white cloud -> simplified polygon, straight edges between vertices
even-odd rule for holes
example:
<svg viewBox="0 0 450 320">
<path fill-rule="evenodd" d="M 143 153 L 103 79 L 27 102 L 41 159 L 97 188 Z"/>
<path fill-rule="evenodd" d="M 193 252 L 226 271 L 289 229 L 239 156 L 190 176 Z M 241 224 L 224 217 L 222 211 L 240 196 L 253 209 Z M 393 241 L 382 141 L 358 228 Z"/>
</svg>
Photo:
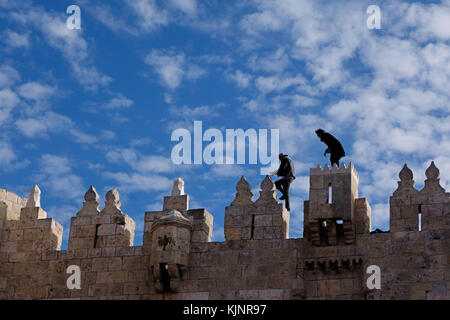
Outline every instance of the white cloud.
<svg viewBox="0 0 450 320">
<path fill-rule="evenodd" d="M 19 95 L 29 100 L 33 100 L 35 101 L 45 99 L 54 94 L 56 89 L 47 85 L 36 82 L 29 82 L 20 86 L 17 91 L 18 91 Z"/>
<path fill-rule="evenodd" d="M 161 156 L 142 156 L 139 160 L 135 165 L 135 169 L 140 172 L 154 172 L 159 173 L 166 172 L 172 172 L 174 168 L 173 167 L 171 160 L 165 157 Z"/>
<path fill-rule="evenodd" d="M 18 126 L 19 131 L 28 137 L 33 137 L 41 135 L 47 131 L 47 125 L 39 120 L 30 118 L 28 119 L 19 120 L 16 122 L 17 128 Z"/>
<path fill-rule="evenodd" d="M 2 89 L 4 90 L 0 90 L 0 124 L 3 124 L 10 116 L 11 110 L 19 104 L 20 100 L 14 92 L 9 89 Z"/>
<path fill-rule="evenodd" d="M 177 107 L 173 106 L 169 109 L 170 112 L 174 117 L 181 118 L 187 121 L 192 122 L 195 120 L 219 117 L 222 111 L 225 107 L 225 105 L 221 103 L 217 103 L 219 104 L 213 106 L 209 106 L 205 105 L 191 108 L 185 105 L 181 107 Z"/>
<path fill-rule="evenodd" d="M 103 139 L 114 139 L 116 136 L 114 132 L 110 130 L 102 130 L 102 131 L 101 135 Z"/>
<path fill-rule="evenodd" d="M 120 94 L 115 97 L 114 97 L 109 101 L 106 103 L 105 107 L 108 108 L 112 109 L 123 108 L 128 108 L 132 106 L 133 102 L 132 100 L 126 97 L 121 94 Z"/>
<path fill-rule="evenodd" d="M 206 74 L 206 71 L 203 69 L 191 63 L 187 63 L 184 53 L 177 53 L 172 50 L 165 50 L 165 51 L 153 49 L 146 57 L 144 62 L 153 68 L 155 73 L 159 76 L 162 82 L 171 89 L 173 90 L 179 87 L 184 78 L 188 80 L 195 80 Z"/>
<path fill-rule="evenodd" d="M 74 138 L 75 142 L 77 142 L 83 144 L 90 144 L 94 143 L 98 141 L 98 138 L 89 134 L 86 133 L 78 129 L 74 126 L 68 130 L 69 134 Z"/>
<path fill-rule="evenodd" d="M 96 137 L 85 133 L 78 129 L 71 119 L 65 116 L 52 112 L 47 112 L 40 115 L 19 119 L 15 123 L 17 128 L 24 136 L 31 138 L 49 138 L 50 134 L 63 133 L 69 134 L 76 142 L 84 144 L 90 144 L 99 141 Z"/>
<path fill-rule="evenodd" d="M 234 60 L 231 56 L 227 55 L 208 54 L 204 54 L 197 58 L 201 61 L 201 62 L 209 64 L 217 64 L 221 65 L 222 64 L 229 65 L 233 63 L 235 61 Z"/>
<path fill-rule="evenodd" d="M 135 14 L 138 18 L 138 22 L 141 29 L 147 32 L 152 31 L 161 26 L 164 26 L 168 24 L 168 11 L 164 10 L 158 8 L 154 0 L 135 0 L 127 2 L 127 3 L 133 10 Z"/>
<path fill-rule="evenodd" d="M 2 150 L 0 153 L 0 162 L 6 165 L 9 165 L 12 161 L 16 159 L 16 157 L 17 157 L 15 152 L 10 144 L 5 142 L 6 141 L 0 141 L 0 150 Z"/>
<path fill-rule="evenodd" d="M 0 107 L 10 109 L 16 106 L 20 101 L 20 100 L 14 92 L 9 89 L 4 89 L 0 91 Z"/>
<path fill-rule="evenodd" d="M 238 180 L 241 176 L 251 177 L 256 175 L 256 170 L 245 168 L 242 166 L 234 164 L 214 164 L 208 172 L 203 175 L 204 180 L 220 180 L 226 178 L 234 178 Z"/>
<path fill-rule="evenodd" d="M 249 86 L 250 82 L 252 79 L 252 75 L 243 72 L 239 70 L 237 70 L 233 72 L 229 72 L 225 73 L 225 76 L 229 79 L 233 81 L 235 83 L 240 87 L 242 88 L 246 88 Z"/>
<path fill-rule="evenodd" d="M 191 80 L 196 80 L 207 74 L 206 70 L 194 64 L 187 64 L 187 67 L 185 75 L 186 79 Z"/>
<path fill-rule="evenodd" d="M 298 75 L 294 77 L 289 77 L 279 76 L 273 75 L 275 76 L 269 76 L 265 77 L 260 75 L 256 80 L 256 86 L 262 93 L 266 94 L 273 91 L 278 91 L 276 92 L 282 91 L 292 86 L 298 86 L 304 84 L 306 80 L 302 76 Z"/>
<path fill-rule="evenodd" d="M 146 57 L 145 61 L 148 65 L 152 66 L 163 82 L 171 89 L 176 89 L 180 84 L 184 75 L 184 71 L 183 68 L 185 56 L 182 54 L 167 53 L 154 49 Z"/>
<path fill-rule="evenodd" d="M 84 193 L 84 187 L 81 178 L 72 172 L 72 162 L 66 157 L 47 154 L 43 154 L 40 160 L 41 171 L 39 176 L 40 180 L 39 184 L 45 187 L 45 189 L 49 190 L 53 196 L 60 198 L 73 199 L 81 200 Z"/>
<path fill-rule="evenodd" d="M 6 30 L 8 31 L 5 31 L 5 36 L 4 40 L 7 45 L 14 48 L 26 48 L 30 46 L 28 34 L 20 34 L 16 32 L 10 30 Z"/>
<path fill-rule="evenodd" d="M 197 4 L 196 0 L 169 0 L 170 4 L 175 8 L 180 10 L 189 15 L 195 15 L 197 10 Z"/>
<path fill-rule="evenodd" d="M 289 95 L 278 95 L 273 98 L 273 104 L 272 104 L 274 109 L 284 109 L 284 107 L 290 108 L 288 107 L 295 108 L 299 107 L 303 108 L 306 107 L 310 107 L 318 104 L 319 103 L 317 99 L 311 98 L 310 97 L 298 94 L 293 94 Z M 281 107 L 277 108 L 277 106 L 278 105 Z"/>
<path fill-rule="evenodd" d="M 410 4 L 397 1 L 386 5 L 386 10 L 384 10 L 387 16 L 387 21 L 399 21 L 398 23 L 394 23 L 392 28 L 395 34 L 400 37 L 407 35 L 420 41 L 426 42 L 430 40 L 428 39 L 445 41 L 450 39 L 450 3 L 433 4 L 431 3 L 426 4 L 418 3 L 412 3 Z"/>
<path fill-rule="evenodd" d="M 167 104 L 172 104 L 174 103 L 174 99 L 172 95 L 167 93 L 164 94 L 164 99 Z"/>
<path fill-rule="evenodd" d="M 114 32 L 117 33 L 125 33 L 130 34 L 135 36 L 139 34 L 138 28 L 131 26 L 122 15 L 118 15 L 114 14 L 110 7 L 106 5 L 102 4 L 96 5 L 91 1 L 88 3 L 84 0 L 79 2 L 83 5 L 83 9 L 85 10 Z"/>
<path fill-rule="evenodd" d="M 285 48 L 280 48 L 271 54 L 260 57 L 254 54 L 249 58 L 249 66 L 253 71 L 261 70 L 267 72 L 281 73 L 291 64 L 290 60 Z"/>
<path fill-rule="evenodd" d="M 45 39 L 50 46 L 60 51 L 71 67 L 73 74 L 77 79 L 86 89 L 95 90 L 100 86 L 107 86 L 112 80 L 109 76 L 105 75 L 98 71 L 88 57 L 88 45 L 86 41 L 82 36 L 82 32 L 70 30 L 66 27 L 65 16 L 56 14 L 50 13 L 39 7 L 28 7 L 26 13 L 20 12 L 12 12 L 10 17 L 23 24 L 29 24 L 40 30 Z"/>
<path fill-rule="evenodd" d="M 4 140 L 0 140 L 0 161 L 2 164 L 0 171 L 2 171 L 10 173 L 17 169 L 22 169 L 26 167 L 30 164 L 29 160 L 17 154 L 16 146 L 14 146 L 8 141 Z"/>
<path fill-rule="evenodd" d="M 124 163 L 129 166 L 134 170 L 140 173 L 169 173 L 174 171 L 174 167 L 170 159 L 162 156 L 148 155 L 144 155 L 137 151 L 133 149 L 122 149 L 118 148 L 118 149 L 108 151 L 105 156 L 107 160 L 112 163 L 118 163 L 116 164 Z"/>
<path fill-rule="evenodd" d="M 10 66 L 6 65 L 2 65 L 0 68 L 0 88 L 7 87 L 8 87 L 21 80 L 21 78 L 19 74 L 15 69 Z"/>
<path fill-rule="evenodd" d="M 119 185 L 121 190 L 125 193 L 129 193 L 138 191 L 142 191 L 146 192 L 166 190 L 172 185 L 172 181 L 167 178 L 163 176 L 151 174 L 130 173 L 112 172 L 104 172 L 103 174 L 105 178 L 114 179 Z"/>
<path fill-rule="evenodd" d="M 143 137 L 145 138 L 139 138 L 135 139 L 130 142 L 130 146 L 133 148 L 138 146 L 142 146 L 147 145 L 151 142 L 151 139 L 147 137 Z"/>
</svg>

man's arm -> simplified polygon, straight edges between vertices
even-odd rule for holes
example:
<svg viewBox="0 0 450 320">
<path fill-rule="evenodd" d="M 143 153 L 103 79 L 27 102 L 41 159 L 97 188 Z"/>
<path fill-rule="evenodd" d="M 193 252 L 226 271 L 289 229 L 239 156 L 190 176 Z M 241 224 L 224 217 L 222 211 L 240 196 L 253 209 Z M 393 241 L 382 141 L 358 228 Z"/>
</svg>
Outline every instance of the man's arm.
<svg viewBox="0 0 450 320">
<path fill-rule="evenodd" d="M 330 148 L 327 148 L 324 153 L 324 155 L 325 157 L 327 153 L 331 153 L 331 152 Z"/>
</svg>

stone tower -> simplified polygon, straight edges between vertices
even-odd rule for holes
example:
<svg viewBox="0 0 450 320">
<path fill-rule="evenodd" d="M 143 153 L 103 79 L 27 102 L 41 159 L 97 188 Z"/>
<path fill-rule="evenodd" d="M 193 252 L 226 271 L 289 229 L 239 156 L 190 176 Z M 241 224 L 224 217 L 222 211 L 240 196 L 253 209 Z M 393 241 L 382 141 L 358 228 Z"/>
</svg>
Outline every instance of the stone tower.
<svg viewBox="0 0 450 320">
<path fill-rule="evenodd" d="M 186 277 L 187 268 L 190 248 L 192 225 L 192 219 L 187 218 L 177 210 L 172 209 L 167 211 L 157 220 L 152 225 L 151 231 L 152 237 L 152 254 L 150 257 L 150 265 L 155 283 L 155 288 L 157 292 L 177 292 L 181 280 Z"/>
<path fill-rule="evenodd" d="M 310 169 L 310 188 L 309 201 L 304 201 L 304 236 L 310 240 L 314 246 L 322 246 L 342 244 L 352 244 L 355 240 L 355 234 L 369 232 L 370 228 L 370 220 L 371 208 L 365 198 L 358 199 L 358 175 L 352 163 L 347 166 L 344 164 L 340 168 L 335 165 L 331 170 L 327 164 L 323 170 L 320 166 Z"/>
</svg>

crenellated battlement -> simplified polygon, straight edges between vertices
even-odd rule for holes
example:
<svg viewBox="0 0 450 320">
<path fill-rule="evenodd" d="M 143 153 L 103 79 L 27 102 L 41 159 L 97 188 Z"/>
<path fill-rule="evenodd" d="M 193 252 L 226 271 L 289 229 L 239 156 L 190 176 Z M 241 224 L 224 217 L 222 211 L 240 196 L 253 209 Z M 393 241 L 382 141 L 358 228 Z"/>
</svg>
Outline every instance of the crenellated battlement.
<svg viewBox="0 0 450 320">
<path fill-rule="evenodd" d="M 323 168 L 319 165 L 318 164 L 316 168 L 311 168 L 310 170 L 310 174 L 311 176 L 316 175 L 328 175 L 332 173 L 348 173 L 350 172 L 355 175 L 358 180 L 358 174 L 352 162 L 351 161 L 348 165 L 348 167 L 344 162 L 339 168 L 335 163 L 331 169 L 330 168 L 328 164 L 325 164 L 324 168 Z"/>
<path fill-rule="evenodd" d="M 85 195 L 85 201 L 82 208 L 76 215 L 76 217 L 72 217 L 69 236 L 69 249 L 91 248 L 101 248 L 123 246 L 132 246 L 134 239 L 135 223 L 133 219 L 121 211 L 121 205 L 117 189 L 113 189 L 107 192 L 104 209 L 100 211 L 98 201 L 99 197 L 94 187 L 92 185 Z"/>
<path fill-rule="evenodd" d="M 106 192 L 104 207 L 100 208 L 98 193 L 92 185 L 86 193 L 82 206 L 71 219 L 67 250 L 60 250 L 63 228 L 40 207 L 40 191 L 38 185 L 32 188 L 27 199 L 0 188 L 0 299 L 325 299 L 450 299 L 450 271 L 448 258 L 450 235 L 450 194 L 441 187 L 439 170 L 432 161 L 427 171 L 424 187 L 418 191 L 414 186 L 413 174 L 406 164 L 400 172 L 398 186 L 390 198 L 390 231 L 371 231 L 371 208 L 367 199 L 358 197 L 358 174 L 353 164 L 311 169 L 309 199 L 304 202 L 303 238 L 289 239 L 290 212 L 278 200 L 274 183 L 268 175 L 261 181 L 258 199 L 253 199 L 252 188 L 243 175 L 237 183 L 235 199 L 225 208 L 224 231 L 226 242 L 212 242 L 213 215 L 203 208 L 191 209 L 182 178 L 175 179 L 170 196 L 165 197 L 160 211 L 145 212 L 143 246 L 134 246 L 135 221 L 122 211 L 118 189 Z M 366 288 L 367 268 L 374 265 L 381 269 L 381 289 L 376 291 Z M 74 265 L 80 268 L 81 289 L 69 289 L 67 285 L 67 268 Z"/>
<path fill-rule="evenodd" d="M 225 216 L 224 231 L 226 240 L 279 239 L 287 239 L 289 234 L 289 214 L 284 205 L 278 203 L 276 189 L 274 184 L 270 177 L 266 176 L 260 185 L 261 189 L 259 197 L 254 203 L 252 199 L 251 187 L 243 175 L 236 186 L 237 194 L 231 205 L 225 208 Z"/>
</svg>

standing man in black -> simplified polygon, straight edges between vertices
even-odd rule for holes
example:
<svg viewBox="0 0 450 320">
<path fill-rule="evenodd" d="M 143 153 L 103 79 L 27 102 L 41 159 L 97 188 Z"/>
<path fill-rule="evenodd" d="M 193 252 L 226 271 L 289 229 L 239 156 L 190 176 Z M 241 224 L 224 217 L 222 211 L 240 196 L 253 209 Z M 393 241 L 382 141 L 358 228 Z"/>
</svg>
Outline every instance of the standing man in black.
<svg viewBox="0 0 450 320">
<path fill-rule="evenodd" d="M 328 153 L 330 153 L 330 157 L 331 167 L 335 164 L 339 167 L 339 160 L 346 155 L 343 148 L 340 142 L 333 136 L 329 133 L 321 129 L 319 129 L 315 131 L 320 140 L 325 143 L 328 147 L 324 153 L 324 157 Z"/>
<path fill-rule="evenodd" d="M 289 194 L 290 185 L 295 178 L 295 172 L 293 164 L 291 159 L 286 154 L 279 153 L 280 166 L 278 170 L 271 173 L 272 175 L 276 175 L 281 177 L 281 179 L 275 182 L 275 185 L 278 190 L 282 192 L 282 197 L 280 197 L 280 200 L 285 200 L 285 206 L 288 211 L 290 211 Z"/>
</svg>

